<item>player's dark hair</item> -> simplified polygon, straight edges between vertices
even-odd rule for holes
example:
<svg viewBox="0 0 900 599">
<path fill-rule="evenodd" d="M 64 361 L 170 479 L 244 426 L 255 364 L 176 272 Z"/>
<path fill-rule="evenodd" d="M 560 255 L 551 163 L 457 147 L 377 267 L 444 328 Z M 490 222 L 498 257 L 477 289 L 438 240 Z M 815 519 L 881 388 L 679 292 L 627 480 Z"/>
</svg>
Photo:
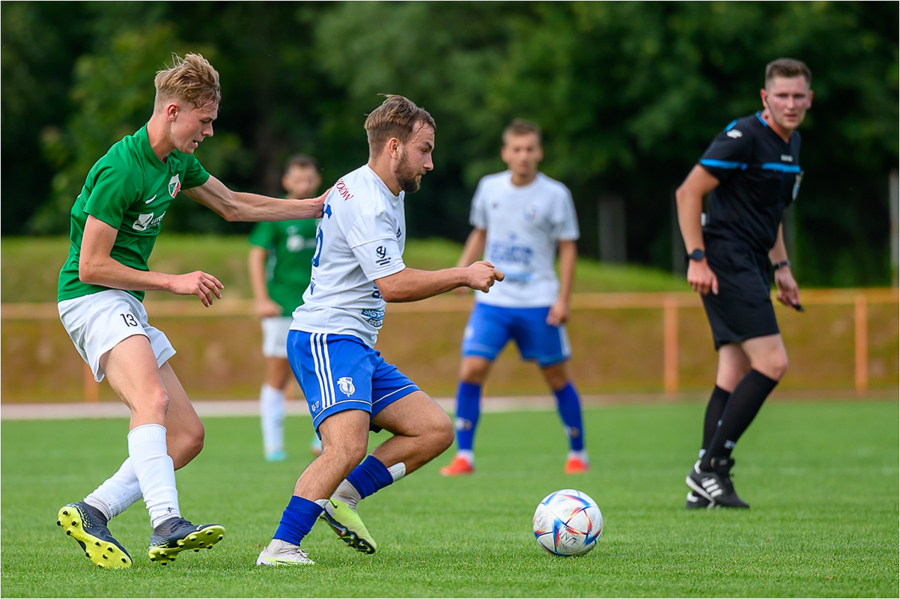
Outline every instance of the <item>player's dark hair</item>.
<svg viewBox="0 0 900 599">
<path fill-rule="evenodd" d="M 769 63 L 766 68 L 765 77 L 765 86 L 767 87 L 771 80 L 776 77 L 791 78 L 801 76 L 805 78 L 808 86 L 811 86 L 811 72 L 805 63 L 801 61 L 789 58 L 780 58 Z"/>
<path fill-rule="evenodd" d="M 195 108 L 204 106 L 210 103 L 218 104 L 221 99 L 221 94 L 218 73 L 202 55 L 190 53 L 183 58 L 173 53 L 172 57 L 173 63 L 171 67 L 158 71 L 155 77 L 156 103 L 174 97 L 192 104 Z"/>
<path fill-rule="evenodd" d="M 365 124 L 371 156 L 376 156 L 382 149 L 387 141 L 394 137 L 405 144 L 412 135 L 418 123 L 422 123 L 436 130 L 435 122 L 429 113 L 403 96 L 391 94 L 385 94 L 386 99 L 381 105 L 368 115 Z"/>
<path fill-rule="evenodd" d="M 292 156 L 286 161 L 284 171 L 286 174 L 292 167 L 305 168 L 312 168 L 318 173 L 320 169 L 319 164 L 316 159 L 311 156 L 304 154 L 297 154 Z"/>
<path fill-rule="evenodd" d="M 514 119 L 504 130 L 502 136 L 504 143 L 506 143 L 508 137 L 512 135 L 521 135 L 534 134 L 540 144 L 542 137 L 541 130 L 538 125 L 529 121 L 522 119 Z"/>
</svg>

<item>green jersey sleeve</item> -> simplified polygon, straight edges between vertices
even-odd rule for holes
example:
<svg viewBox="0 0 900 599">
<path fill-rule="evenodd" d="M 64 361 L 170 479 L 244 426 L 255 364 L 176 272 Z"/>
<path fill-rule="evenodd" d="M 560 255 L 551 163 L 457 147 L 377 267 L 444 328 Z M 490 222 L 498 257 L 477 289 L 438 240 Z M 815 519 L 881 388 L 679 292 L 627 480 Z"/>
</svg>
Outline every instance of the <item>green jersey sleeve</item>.
<svg viewBox="0 0 900 599">
<path fill-rule="evenodd" d="M 139 183 L 130 171 L 109 165 L 97 170 L 93 184 L 90 188 L 89 197 L 85 198 L 84 212 L 117 229 L 122 224 L 126 210 L 139 198 Z"/>
<path fill-rule="evenodd" d="M 268 249 L 272 248 L 277 244 L 276 235 L 277 231 L 272 222 L 260 222 L 255 225 L 250 234 L 249 239 L 250 245 L 262 247 Z"/>
<path fill-rule="evenodd" d="M 205 184 L 211 176 L 202 166 L 197 158 L 192 154 L 186 155 L 187 161 L 184 179 L 183 189 L 189 189 L 199 187 Z"/>
</svg>

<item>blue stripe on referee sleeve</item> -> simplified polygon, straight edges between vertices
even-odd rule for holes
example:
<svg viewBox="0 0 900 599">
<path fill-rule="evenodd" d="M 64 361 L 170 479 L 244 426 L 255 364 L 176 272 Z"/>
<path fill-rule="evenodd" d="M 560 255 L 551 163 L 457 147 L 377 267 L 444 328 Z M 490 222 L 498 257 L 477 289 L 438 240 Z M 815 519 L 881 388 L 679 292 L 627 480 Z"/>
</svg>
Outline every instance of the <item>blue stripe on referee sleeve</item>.
<svg viewBox="0 0 900 599">
<path fill-rule="evenodd" d="M 736 124 L 737 122 L 737 120 L 733 120 L 724 130 L 726 132 L 730 131 Z"/>
<path fill-rule="evenodd" d="M 787 165 L 779 163 L 763 163 L 760 168 L 767 170 L 773 170 L 788 173 L 800 173 L 800 165 Z"/>
<path fill-rule="evenodd" d="M 726 161 L 711 159 L 701 159 L 700 164 L 711 167 L 727 169 L 737 169 L 746 170 L 748 165 L 746 163 Z"/>
<path fill-rule="evenodd" d="M 766 127 L 768 127 L 768 123 L 761 117 L 762 111 L 760 111 L 756 113 L 756 116 L 760 123 L 761 123 Z"/>
</svg>

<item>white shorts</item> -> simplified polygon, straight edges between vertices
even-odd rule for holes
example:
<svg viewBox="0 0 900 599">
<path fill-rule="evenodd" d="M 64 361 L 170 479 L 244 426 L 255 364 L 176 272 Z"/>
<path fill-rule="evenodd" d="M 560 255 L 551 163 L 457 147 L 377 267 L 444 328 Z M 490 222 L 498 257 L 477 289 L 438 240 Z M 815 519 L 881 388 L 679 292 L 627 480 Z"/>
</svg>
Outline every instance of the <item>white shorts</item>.
<svg viewBox="0 0 900 599">
<path fill-rule="evenodd" d="M 263 334 L 263 355 L 268 358 L 282 358 L 287 359 L 287 338 L 293 319 L 291 316 L 285 317 L 279 316 L 262 318 L 261 322 Z"/>
<path fill-rule="evenodd" d="M 145 335 L 148 339 L 160 367 L 176 353 L 165 334 L 148 324 L 148 317 L 143 304 L 130 294 L 120 290 L 111 290 L 65 300 L 58 303 L 58 309 L 62 323 L 81 356 L 90 367 L 97 382 L 103 381 L 105 374 L 100 366 L 100 358 L 123 340 L 134 335 Z"/>
</svg>

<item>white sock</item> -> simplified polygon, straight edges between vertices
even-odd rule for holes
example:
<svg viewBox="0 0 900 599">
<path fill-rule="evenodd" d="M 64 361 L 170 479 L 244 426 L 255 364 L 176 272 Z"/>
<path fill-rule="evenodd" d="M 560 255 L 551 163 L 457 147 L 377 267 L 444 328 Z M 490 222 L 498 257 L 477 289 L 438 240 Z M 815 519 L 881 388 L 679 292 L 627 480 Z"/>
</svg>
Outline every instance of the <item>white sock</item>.
<svg viewBox="0 0 900 599">
<path fill-rule="evenodd" d="M 361 499 L 361 495 L 353 485 L 348 480 L 344 479 L 332 495 L 333 498 L 343 501 L 348 504 L 351 508 L 355 510 L 358 503 Z"/>
<path fill-rule="evenodd" d="M 467 460 L 470 465 L 474 465 L 474 452 L 471 450 L 458 450 L 456 454 L 457 457 L 461 457 Z"/>
<path fill-rule="evenodd" d="M 166 438 L 166 429 L 161 425 L 149 424 L 136 427 L 128 435 L 129 453 L 133 468 L 140 483 L 140 488 L 154 528 L 164 521 L 173 517 L 180 517 L 173 461 L 167 453 Z"/>
<path fill-rule="evenodd" d="M 85 502 L 101 511 L 108 521 L 125 511 L 128 507 L 139 500 L 142 496 L 139 482 L 136 475 L 130 457 L 123 462 L 119 470 L 85 498 Z"/>
<path fill-rule="evenodd" d="M 391 466 L 388 470 L 392 477 L 394 483 L 395 483 L 406 475 L 406 467 L 404 462 L 399 462 Z"/>
<path fill-rule="evenodd" d="M 261 388 L 259 400 L 260 406 L 261 425 L 265 452 L 267 454 L 278 451 L 284 451 L 285 396 L 284 392 L 264 383 Z"/>
<path fill-rule="evenodd" d="M 585 449 L 580 451 L 569 451 L 567 458 L 568 459 L 574 458 L 578 458 L 587 464 L 589 463 L 587 453 Z"/>
</svg>

